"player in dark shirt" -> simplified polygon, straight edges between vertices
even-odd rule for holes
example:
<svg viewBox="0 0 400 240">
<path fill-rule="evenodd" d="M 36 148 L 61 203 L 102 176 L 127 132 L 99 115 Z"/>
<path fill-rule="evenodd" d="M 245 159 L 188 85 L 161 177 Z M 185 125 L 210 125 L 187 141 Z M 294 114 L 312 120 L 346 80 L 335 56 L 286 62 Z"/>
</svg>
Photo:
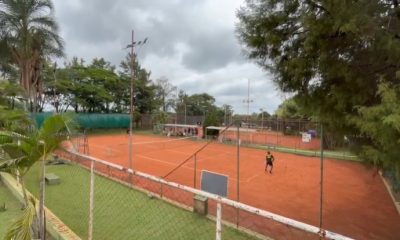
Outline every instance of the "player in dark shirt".
<svg viewBox="0 0 400 240">
<path fill-rule="evenodd" d="M 274 157 L 268 150 L 266 157 L 265 173 L 266 172 L 268 171 L 268 166 L 270 166 L 270 170 L 269 171 L 271 175 L 272 173 L 274 158 Z"/>
</svg>

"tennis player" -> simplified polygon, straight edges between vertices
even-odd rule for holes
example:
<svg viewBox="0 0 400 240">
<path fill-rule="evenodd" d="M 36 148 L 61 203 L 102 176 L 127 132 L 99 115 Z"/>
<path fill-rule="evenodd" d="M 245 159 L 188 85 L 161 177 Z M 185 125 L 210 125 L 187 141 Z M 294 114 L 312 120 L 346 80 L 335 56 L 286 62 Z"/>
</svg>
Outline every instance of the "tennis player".
<svg viewBox="0 0 400 240">
<path fill-rule="evenodd" d="M 268 166 L 270 166 L 270 168 L 269 173 L 272 174 L 273 164 L 274 160 L 274 156 L 268 151 L 266 157 L 265 173 L 266 172 L 268 172 Z"/>
</svg>

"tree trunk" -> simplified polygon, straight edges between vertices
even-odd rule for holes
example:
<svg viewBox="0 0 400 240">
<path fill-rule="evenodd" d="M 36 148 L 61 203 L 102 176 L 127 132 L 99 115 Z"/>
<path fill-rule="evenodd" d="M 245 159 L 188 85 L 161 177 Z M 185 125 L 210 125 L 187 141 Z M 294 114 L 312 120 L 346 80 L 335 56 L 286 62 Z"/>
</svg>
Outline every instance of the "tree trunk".
<svg viewBox="0 0 400 240">
<path fill-rule="evenodd" d="M 39 202 L 39 215 L 38 213 L 39 221 L 39 233 L 40 239 L 45 240 L 45 220 L 44 222 L 45 216 L 44 207 L 45 187 L 45 164 L 46 154 L 44 154 L 44 155 L 41 162 L 40 177 L 40 183 Z"/>
<path fill-rule="evenodd" d="M 25 203 L 25 206 L 29 205 L 28 204 L 28 199 L 25 186 L 24 180 L 22 175 L 18 177 L 20 177 L 20 182 L 22 190 Z"/>
</svg>

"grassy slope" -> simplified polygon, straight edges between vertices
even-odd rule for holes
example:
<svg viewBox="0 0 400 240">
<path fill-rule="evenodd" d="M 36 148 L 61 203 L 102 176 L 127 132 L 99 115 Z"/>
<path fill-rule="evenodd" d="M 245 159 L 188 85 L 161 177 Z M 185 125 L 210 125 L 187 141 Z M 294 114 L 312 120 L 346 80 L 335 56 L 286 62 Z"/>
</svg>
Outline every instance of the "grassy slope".
<svg viewBox="0 0 400 240">
<path fill-rule="evenodd" d="M 98 176 L 95 181 L 94 239 L 194 239 L 215 239 L 215 222 L 176 207 L 157 199 L 151 199 L 146 195 L 140 192 L 134 191 L 122 185 Z M 54 173 L 61 177 L 61 184 L 46 187 L 46 205 L 74 231 L 83 238 L 87 238 L 89 179 L 88 171 L 72 165 L 59 165 L 57 166 L 48 166 L 46 171 Z M 223 239 L 256 239 L 236 230 L 227 227 L 223 228 Z M 34 168 L 26 178 L 28 187 L 33 193 L 37 192 L 37 172 Z"/>
</svg>

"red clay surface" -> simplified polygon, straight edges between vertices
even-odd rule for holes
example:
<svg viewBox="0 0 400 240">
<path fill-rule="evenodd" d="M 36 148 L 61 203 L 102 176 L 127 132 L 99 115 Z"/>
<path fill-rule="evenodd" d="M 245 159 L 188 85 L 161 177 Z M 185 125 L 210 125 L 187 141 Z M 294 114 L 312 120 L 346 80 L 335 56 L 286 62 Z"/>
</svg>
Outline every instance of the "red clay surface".
<svg viewBox="0 0 400 240">
<path fill-rule="evenodd" d="M 400 239 L 400 218 L 390 197 L 379 175 L 358 163 L 337 160 L 325 159 L 324 164 L 323 226 L 325 229 L 357 239 Z M 320 160 L 316 158 L 273 152 L 275 159 L 273 174 L 264 173 L 266 151 L 240 147 L 240 170 L 239 175 L 240 195 L 240 202 L 319 227 L 320 185 Z M 183 141 L 176 141 L 172 138 L 138 135 L 133 136 L 133 169 L 161 177 L 165 175 L 203 146 L 205 142 L 187 140 Z M 208 170 L 229 176 L 228 198 L 236 200 L 237 174 L 237 154 L 235 146 L 212 143 L 197 154 L 197 187 L 199 189 L 201 170 Z M 93 136 L 88 138 L 90 155 L 114 163 L 128 167 L 128 135 L 109 135 L 107 136 Z M 194 181 L 194 157 L 166 179 L 172 181 L 193 187 Z M 295 239 L 294 235 L 288 235 L 284 239 Z M 263 220 L 259 220 L 258 224 L 261 229 Z M 250 218 L 242 213 L 241 218 Z"/>
</svg>

